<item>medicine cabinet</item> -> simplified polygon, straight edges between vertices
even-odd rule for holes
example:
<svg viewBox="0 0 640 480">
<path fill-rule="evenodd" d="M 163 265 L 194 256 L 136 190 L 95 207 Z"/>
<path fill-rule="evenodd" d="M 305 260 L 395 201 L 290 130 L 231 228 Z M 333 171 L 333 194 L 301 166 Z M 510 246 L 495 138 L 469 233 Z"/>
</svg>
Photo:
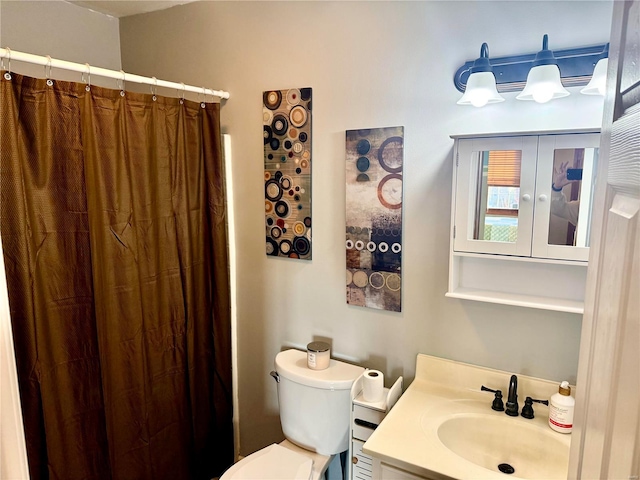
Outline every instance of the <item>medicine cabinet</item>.
<svg viewBox="0 0 640 480">
<path fill-rule="evenodd" d="M 447 296 L 577 313 L 582 313 L 589 246 L 592 204 L 598 156 L 599 133 L 592 131 L 576 132 L 550 132 L 531 134 L 506 134 L 482 136 L 455 136 L 451 234 L 450 276 Z"/>
</svg>

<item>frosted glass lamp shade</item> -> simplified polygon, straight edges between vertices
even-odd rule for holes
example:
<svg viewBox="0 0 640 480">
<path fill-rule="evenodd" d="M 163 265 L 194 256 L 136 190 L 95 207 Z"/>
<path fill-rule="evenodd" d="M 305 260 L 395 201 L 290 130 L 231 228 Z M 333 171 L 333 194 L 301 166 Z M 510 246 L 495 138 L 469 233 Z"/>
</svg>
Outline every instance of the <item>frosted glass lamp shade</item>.
<svg viewBox="0 0 640 480">
<path fill-rule="evenodd" d="M 582 94 L 589 95 L 599 95 L 604 96 L 606 91 L 606 82 L 608 62 L 608 58 L 603 58 L 598 61 L 595 67 L 591 80 L 581 91 Z"/>
<path fill-rule="evenodd" d="M 559 69 L 557 65 L 542 65 L 534 67 L 529 71 L 526 84 L 524 90 L 515 98 L 519 100 L 532 100 L 538 103 L 545 103 L 551 100 L 568 96 L 570 94 L 563 86 L 561 82 Z"/>
<path fill-rule="evenodd" d="M 492 72 L 478 72 L 470 75 L 464 94 L 457 103 L 460 105 L 472 105 L 476 107 L 482 107 L 489 103 L 497 103 L 506 100 L 497 92 L 495 77 Z"/>
</svg>

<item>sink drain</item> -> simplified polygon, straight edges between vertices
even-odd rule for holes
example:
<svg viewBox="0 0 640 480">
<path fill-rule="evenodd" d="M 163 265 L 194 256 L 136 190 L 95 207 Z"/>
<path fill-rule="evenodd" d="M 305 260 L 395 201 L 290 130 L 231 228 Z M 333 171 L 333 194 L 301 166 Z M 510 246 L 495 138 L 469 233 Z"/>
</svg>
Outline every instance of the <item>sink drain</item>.
<svg viewBox="0 0 640 480">
<path fill-rule="evenodd" d="M 503 463 L 498 465 L 498 470 L 499 468 L 500 472 L 507 474 L 513 474 L 515 471 L 515 469 L 510 465 L 506 463 Z"/>
</svg>

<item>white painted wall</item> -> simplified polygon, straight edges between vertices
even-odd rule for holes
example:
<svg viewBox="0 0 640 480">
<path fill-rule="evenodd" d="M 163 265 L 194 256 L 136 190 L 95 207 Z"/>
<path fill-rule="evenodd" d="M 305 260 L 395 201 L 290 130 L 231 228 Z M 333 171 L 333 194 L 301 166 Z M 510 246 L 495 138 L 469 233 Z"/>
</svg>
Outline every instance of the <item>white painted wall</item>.
<svg viewBox="0 0 640 480">
<path fill-rule="evenodd" d="M 60 1 L 1 1 L 0 6 L 0 45 L 19 51 L 84 63 L 120 70 L 119 31 L 119 20 Z M 0 324 L 0 421 L 0 480 L 24 480 L 29 478 L 17 381 L 3 259 L 0 253 Z M 45 77 L 43 67 L 18 63 L 14 61 L 11 65 L 12 70 L 18 73 L 40 77 Z M 67 72 L 54 72 L 54 78 L 79 81 L 79 75 Z M 96 78 L 94 84 L 108 85 Z"/>
<path fill-rule="evenodd" d="M 39 1 L 15 1 L 0 0 L 0 45 L 15 50 L 38 55 L 49 55 L 54 58 L 111 69 L 120 70 L 121 66 L 120 54 L 119 19 L 109 16 L 59 0 Z M 19 73 L 41 78 L 45 76 L 44 67 L 20 63 L 14 61 L 11 68 Z M 58 71 L 53 73 L 55 78 L 80 82 L 80 73 Z M 92 83 L 115 88 L 115 80 L 102 80 L 92 77 Z"/>
<path fill-rule="evenodd" d="M 235 192 L 238 281 L 238 354 L 240 441 L 242 455 L 281 439 L 275 385 L 269 375 L 276 352 L 287 346 L 303 347 L 318 336 L 333 341 L 333 354 L 385 372 L 388 384 L 400 375 L 411 381 L 418 352 L 550 379 L 576 381 L 581 316 L 450 299 L 444 297 L 447 284 L 452 161 L 452 134 L 600 126 L 603 100 L 582 96 L 573 88 L 571 97 L 544 105 L 519 102 L 509 93 L 506 102 L 480 109 L 455 105 L 459 95 L 451 80 L 459 65 L 478 56 L 481 44 L 488 41 L 492 57 L 538 51 L 547 32 L 552 50 L 607 42 L 609 37 L 612 3 L 592 1 L 544 2 L 539 1 L 307 2 L 263 2 L 199 2 L 165 11 L 121 19 L 122 62 L 126 71 L 231 91 L 231 97 L 222 108 L 223 131 L 231 134 L 234 153 L 233 183 Z M 403 279 L 403 312 L 398 314 L 348 306 L 345 301 L 345 198 L 344 133 L 347 129 L 404 125 L 405 129 Z M 313 86 L 313 261 L 306 262 L 264 256 L 263 167 L 261 97 L 263 90 Z"/>
</svg>

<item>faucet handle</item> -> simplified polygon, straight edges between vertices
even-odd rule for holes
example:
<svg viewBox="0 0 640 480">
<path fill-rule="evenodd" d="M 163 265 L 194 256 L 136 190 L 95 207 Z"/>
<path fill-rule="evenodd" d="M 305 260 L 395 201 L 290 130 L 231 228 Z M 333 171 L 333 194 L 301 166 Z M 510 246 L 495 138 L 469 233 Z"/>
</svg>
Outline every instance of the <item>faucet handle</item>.
<svg viewBox="0 0 640 480">
<path fill-rule="evenodd" d="M 528 419 L 534 419 L 534 411 L 532 406 L 533 402 L 540 403 L 548 406 L 548 400 L 532 399 L 532 397 L 526 397 L 524 405 L 522 409 L 521 416 Z"/>
<path fill-rule="evenodd" d="M 481 391 L 488 391 L 494 393 L 495 395 L 491 408 L 496 411 L 504 411 L 504 404 L 502 398 L 502 392 L 501 390 L 497 390 L 491 389 L 482 385 L 481 387 Z"/>
</svg>

